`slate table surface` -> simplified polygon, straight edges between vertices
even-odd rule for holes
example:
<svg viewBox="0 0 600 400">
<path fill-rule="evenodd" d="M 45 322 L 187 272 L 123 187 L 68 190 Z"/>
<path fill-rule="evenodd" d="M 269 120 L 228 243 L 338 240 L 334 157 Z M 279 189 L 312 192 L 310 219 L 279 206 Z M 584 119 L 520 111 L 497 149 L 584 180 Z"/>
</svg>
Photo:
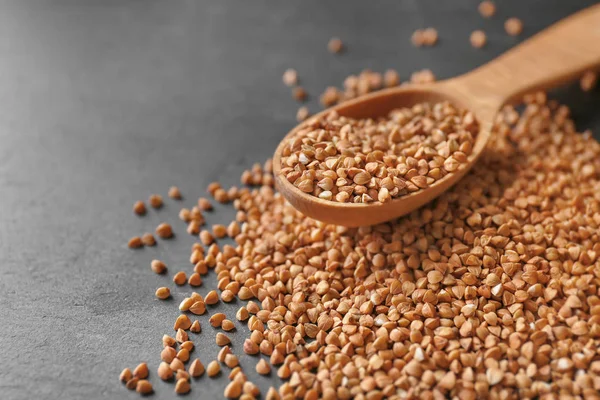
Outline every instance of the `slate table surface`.
<svg viewBox="0 0 600 400">
<path fill-rule="evenodd" d="M 367 68 L 377 71 L 395 67 L 404 80 L 416 69 L 429 68 L 440 78 L 448 78 L 480 66 L 546 26 L 596 1 L 534 0 L 497 0 L 498 14 L 488 21 L 477 13 L 478 0 L 293 1 L 24 0 L 0 1 L 0 399 L 138 399 L 118 382 L 120 370 L 148 361 L 157 399 L 176 398 L 172 384 L 161 383 L 156 375 L 162 335 L 171 331 L 179 302 L 189 291 L 189 287 L 173 288 L 174 299 L 165 303 L 153 298 L 157 286 L 173 286 L 169 277 L 153 275 L 148 266 L 154 257 L 166 261 L 171 274 L 180 269 L 191 270 L 188 259 L 192 239 L 176 216 L 181 205 L 192 206 L 211 180 L 236 185 L 243 170 L 270 157 L 277 143 L 294 124 L 298 106 L 280 79 L 285 68 L 295 67 L 311 98 L 307 104 L 313 113 L 319 109 L 318 96 L 328 85 L 341 86 L 344 77 Z M 600 130 L 600 89 L 584 94 L 575 83 L 554 93 L 557 98 L 571 106 L 579 129 Z M 186 199 L 179 203 L 168 199 L 164 208 L 141 219 L 132 214 L 132 203 L 153 193 L 165 194 L 172 184 L 180 187 Z M 136 252 L 126 248 L 128 237 L 152 230 L 164 220 L 175 226 L 176 239 Z M 279 379 L 259 377 L 254 370 L 256 358 L 244 355 L 240 348 L 249 330 L 239 323 L 232 342 L 246 373 L 264 392 Z M 204 333 L 195 336 L 198 355 L 206 365 L 219 351 L 206 315 L 200 318 Z M 193 384 L 189 398 L 222 398 L 227 376 L 216 379 L 202 378 Z M 439 45 L 418 50 L 409 43 L 413 30 L 429 26 L 439 29 Z M 518 39 L 505 35 L 502 22 L 513 15 L 524 20 L 524 32 Z M 471 48 L 468 39 L 471 30 L 485 29 L 489 43 L 482 51 Z M 206 218 L 209 224 L 229 222 L 234 214 L 231 207 L 220 206 Z M 328 54 L 327 43 L 332 36 L 341 37 L 348 49 L 343 55 Z M 212 272 L 199 291 L 203 294 L 217 286 Z M 233 318 L 240 302 L 216 307 Z"/>
</svg>

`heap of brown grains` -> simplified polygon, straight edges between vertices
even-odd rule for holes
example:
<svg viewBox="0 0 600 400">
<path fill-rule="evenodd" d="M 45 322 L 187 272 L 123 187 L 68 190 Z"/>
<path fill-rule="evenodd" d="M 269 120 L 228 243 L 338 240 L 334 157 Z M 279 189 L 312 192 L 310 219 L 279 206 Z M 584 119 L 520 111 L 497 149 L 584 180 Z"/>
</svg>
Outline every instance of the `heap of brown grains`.
<svg viewBox="0 0 600 400">
<path fill-rule="evenodd" d="M 264 166 L 251 181 L 260 188 L 238 190 L 233 202 L 239 227 L 233 246 L 212 247 L 203 257 L 230 292 L 247 302 L 249 337 L 285 381 L 278 391 L 271 387 L 264 398 L 370 398 L 596 398 L 600 385 L 600 148 L 589 132 L 578 134 L 567 109 L 539 93 L 527 97 L 522 115 L 509 106 L 500 113 L 493 135 L 477 166 L 451 190 L 409 216 L 384 224 L 353 229 L 319 223 L 302 215 L 275 192 Z M 225 393 L 232 396 L 254 392 L 238 365 L 231 373 L 232 384 Z M 186 332 L 179 328 L 176 340 L 165 334 L 163 344 L 172 348 L 188 340 Z M 120 376 L 128 388 L 135 389 L 139 379 L 126 369 Z M 221 368 L 216 360 L 207 365 L 206 374 L 215 377 Z M 267 374 L 271 367 L 257 357 L 257 372 Z M 169 367 L 181 372 L 186 366 L 175 357 Z M 225 345 L 219 358 L 225 359 L 232 351 Z M 212 291 L 211 302 L 218 302 L 218 294 Z"/>
<path fill-rule="evenodd" d="M 387 118 L 358 120 L 339 116 L 333 112 L 320 119 L 313 119 L 306 122 L 304 128 L 286 142 L 282 152 L 281 173 L 288 181 L 302 191 L 325 200 L 354 203 L 385 202 L 428 187 L 436 181 L 459 168 L 467 159 L 472 149 L 474 137 L 478 130 L 478 125 L 472 113 L 457 109 L 448 103 L 423 103 L 406 108 L 391 111 Z"/>
</svg>

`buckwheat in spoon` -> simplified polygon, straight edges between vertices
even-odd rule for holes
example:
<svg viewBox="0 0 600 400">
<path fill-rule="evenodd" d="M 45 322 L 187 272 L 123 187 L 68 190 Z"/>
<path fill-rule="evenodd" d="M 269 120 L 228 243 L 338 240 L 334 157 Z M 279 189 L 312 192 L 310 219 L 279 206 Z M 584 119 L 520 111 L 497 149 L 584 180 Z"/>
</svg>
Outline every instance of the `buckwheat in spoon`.
<svg viewBox="0 0 600 400">
<path fill-rule="evenodd" d="M 595 5 L 562 20 L 487 64 L 461 76 L 429 85 L 409 86 L 385 90 L 343 103 L 324 111 L 294 128 L 277 147 L 273 160 L 273 169 L 277 188 L 293 206 L 309 217 L 330 223 L 353 227 L 380 223 L 409 213 L 434 199 L 460 180 L 474 165 L 486 146 L 496 115 L 502 106 L 531 91 L 551 88 L 581 76 L 585 71 L 600 68 L 600 5 Z"/>
</svg>

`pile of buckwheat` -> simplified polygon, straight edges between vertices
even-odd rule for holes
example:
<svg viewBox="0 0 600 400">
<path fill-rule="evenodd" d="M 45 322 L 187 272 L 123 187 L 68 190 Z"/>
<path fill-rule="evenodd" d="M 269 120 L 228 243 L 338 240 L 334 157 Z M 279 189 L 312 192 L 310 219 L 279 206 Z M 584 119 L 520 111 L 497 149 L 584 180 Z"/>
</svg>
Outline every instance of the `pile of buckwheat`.
<svg viewBox="0 0 600 400">
<path fill-rule="evenodd" d="M 316 222 L 292 208 L 274 189 L 270 162 L 246 172 L 243 181 L 257 187 L 226 190 L 213 183 L 208 190 L 222 202 L 231 201 L 237 210 L 236 220 L 213 231 L 233 237 L 235 245 L 217 245 L 214 233 L 201 230 L 202 243 L 194 245 L 190 259 L 198 279 L 212 270 L 218 275 L 218 289 L 203 296 L 193 291 L 180 305 L 174 336 L 164 335 L 158 377 L 176 381 L 175 390 L 181 394 L 191 391 L 191 379 L 205 374 L 204 363 L 189 356 L 194 347 L 188 332 L 203 334 L 196 316 L 211 312 L 205 305 L 237 298 L 245 303 L 233 317 L 217 312 L 207 322 L 220 329 L 214 340 L 223 349 L 205 370 L 211 378 L 225 367 L 231 381 L 223 394 L 229 398 L 253 399 L 260 395 L 257 385 L 249 382 L 234 353 L 256 354 L 256 370 L 261 374 L 277 373 L 286 383 L 263 394 L 266 399 L 499 398 L 596 398 L 600 386 L 600 146 L 588 132 L 577 133 L 567 108 L 539 93 L 525 97 L 526 106 L 522 114 L 507 106 L 499 116 L 491 141 L 476 167 L 450 191 L 410 215 L 388 223 L 353 229 Z M 129 388 L 145 393 L 152 392 L 145 363 L 132 372 L 127 369 L 120 375 Z M 248 324 L 251 333 L 241 349 L 229 346 L 233 318 Z M 210 204 L 203 198 L 195 208 L 179 213 L 186 224 L 204 223 L 202 215 Z M 166 273 L 166 267 L 158 261 L 151 268 L 158 273 Z M 161 288 L 160 299 L 170 294 Z"/>
<path fill-rule="evenodd" d="M 355 203 L 383 202 L 426 188 L 449 173 L 458 169 L 461 163 L 465 163 L 472 150 L 474 138 L 478 131 L 478 125 L 472 113 L 458 109 L 447 102 L 433 104 L 420 102 L 412 107 L 392 110 L 386 118 L 370 119 L 354 119 L 340 116 L 333 111 L 325 117 L 312 119 L 303 124 L 303 128 L 284 142 L 281 159 L 281 174 L 291 183 L 303 192 L 328 200 Z"/>
<path fill-rule="evenodd" d="M 257 164 L 242 174 L 241 182 L 248 187 L 223 189 L 219 183 L 210 184 L 207 191 L 219 203 L 232 203 L 238 214 L 228 225 L 205 226 L 205 213 L 214 210 L 210 200 L 201 197 L 193 208 L 178 212 L 189 234 L 199 237 L 190 254 L 191 271 L 173 271 L 173 285 L 190 287 L 189 297 L 182 299 L 171 334 L 164 334 L 156 374 L 162 381 L 173 381 L 176 394 L 187 395 L 200 377 L 217 378 L 222 372 L 230 378 L 223 395 L 230 399 L 268 399 L 425 399 L 598 398 L 600 383 L 600 145 L 589 132 L 577 133 L 566 106 L 550 101 L 541 92 L 526 96 L 522 113 L 507 105 L 498 116 L 490 142 L 476 167 L 451 190 L 408 216 L 382 224 L 354 229 L 317 222 L 296 211 L 273 187 L 272 163 Z M 333 113 L 307 120 L 311 112 L 303 105 L 295 116 L 304 128 L 287 141 L 281 161 L 281 173 L 300 190 L 326 200 L 357 203 L 384 202 L 428 187 L 466 162 L 479 127 L 472 114 L 446 103 L 424 103 L 390 112 L 385 118 L 356 120 Z M 327 107 L 401 82 L 395 69 L 380 73 L 366 70 L 346 78 L 342 90 L 329 86 L 319 99 Z M 256 372 L 261 375 L 275 374 L 286 382 L 264 393 L 248 379 L 237 358 L 241 351 L 256 358 Z M 146 396 L 154 392 L 148 365 L 144 361 L 132 370 L 125 368 L 119 378 L 127 388 Z M 201 319 L 217 330 L 214 340 L 221 349 L 212 361 L 194 357 L 194 336 L 202 334 Z M 294 69 L 287 69 L 282 79 L 299 102 L 308 97 Z M 436 44 L 438 31 L 431 28 L 416 32 L 412 39 L 417 46 Z M 237 299 L 244 304 L 234 316 L 212 311 L 212 305 Z M 132 250 L 158 244 L 152 232 L 130 238 L 128 245 Z M 239 350 L 230 341 L 239 323 L 246 323 L 251 333 Z M 212 269 L 217 275 L 218 287 L 202 295 L 196 292 Z M 433 72 L 424 69 L 411 75 L 411 84 L 435 82 Z M 595 86 L 599 75 L 589 70 L 579 82 L 586 92 Z M 170 224 L 162 223 L 154 230 L 159 239 L 171 239 L 174 234 Z M 522 33 L 522 21 L 512 17 L 504 25 L 510 35 Z M 162 276 L 170 273 L 165 262 L 153 259 L 149 269 Z M 473 47 L 483 47 L 487 40 L 484 31 L 474 31 L 470 38 Z M 495 14 L 495 3 L 485 0 L 478 9 L 488 19 Z M 157 300 L 171 299 L 171 288 L 162 286 L 154 290 Z M 345 45 L 335 37 L 328 44 L 329 52 L 340 53 Z M 150 195 L 148 203 L 153 209 L 164 206 L 161 195 Z M 149 210 L 140 200 L 132 208 L 140 218 Z M 171 187 L 167 196 L 182 201 L 180 189 Z M 234 245 L 218 243 L 227 237 Z"/>
</svg>

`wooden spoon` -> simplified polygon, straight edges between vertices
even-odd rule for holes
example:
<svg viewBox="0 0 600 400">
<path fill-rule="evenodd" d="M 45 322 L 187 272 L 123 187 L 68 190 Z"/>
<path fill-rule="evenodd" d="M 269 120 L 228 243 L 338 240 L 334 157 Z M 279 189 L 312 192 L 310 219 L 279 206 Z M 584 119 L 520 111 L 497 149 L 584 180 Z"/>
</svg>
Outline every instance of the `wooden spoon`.
<svg viewBox="0 0 600 400">
<path fill-rule="evenodd" d="M 376 224 L 407 214 L 429 202 L 447 190 L 464 176 L 474 164 L 485 148 L 488 141 L 496 114 L 503 105 L 520 98 L 524 94 L 531 91 L 551 88 L 581 76 L 585 71 L 600 68 L 600 5 L 595 5 L 562 20 L 490 62 L 464 75 L 429 85 L 413 85 L 384 90 L 338 105 L 320 113 L 316 117 L 335 111 L 340 115 L 355 118 L 383 117 L 395 108 L 411 106 L 417 103 L 448 101 L 459 107 L 473 111 L 480 124 L 480 131 L 476 137 L 472 153 L 458 169 L 435 182 L 428 188 L 397 198 L 385 203 L 341 203 L 322 199 L 299 190 L 281 174 L 281 154 L 287 140 L 302 128 L 302 123 L 287 134 L 276 150 L 273 160 L 273 169 L 277 188 L 294 207 L 309 217 L 325 222 L 352 227 Z"/>
</svg>

